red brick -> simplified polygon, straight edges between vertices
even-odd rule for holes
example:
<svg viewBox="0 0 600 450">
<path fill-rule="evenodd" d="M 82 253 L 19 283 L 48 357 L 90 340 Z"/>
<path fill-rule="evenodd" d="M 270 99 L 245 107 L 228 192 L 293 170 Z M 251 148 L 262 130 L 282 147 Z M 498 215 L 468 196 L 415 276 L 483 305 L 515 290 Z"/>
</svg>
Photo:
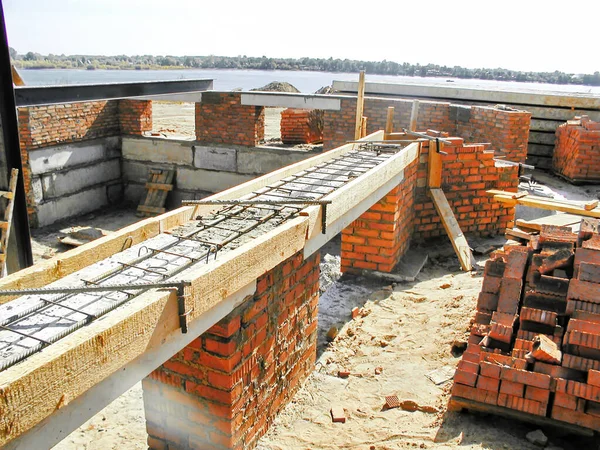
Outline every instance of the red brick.
<svg viewBox="0 0 600 450">
<path fill-rule="evenodd" d="M 477 379 L 476 386 L 477 388 L 494 392 L 498 392 L 500 383 L 500 380 L 496 378 L 485 377 L 480 375 Z"/>
<path fill-rule="evenodd" d="M 561 392 L 556 392 L 554 396 L 554 400 L 553 405 L 557 406 L 575 411 L 577 408 L 577 397 L 572 395 Z"/>
<path fill-rule="evenodd" d="M 552 410 L 551 417 L 557 420 L 570 423 L 594 430 L 596 431 L 600 431 L 600 422 L 597 417 L 583 413 L 560 407 L 561 406 L 553 405 Z"/>
<path fill-rule="evenodd" d="M 504 367 L 501 373 L 501 379 L 541 388 L 542 389 L 550 389 L 551 377 L 547 375 L 528 371 Z"/>
<path fill-rule="evenodd" d="M 537 388 L 533 386 L 526 386 L 525 393 L 524 397 L 528 399 L 534 400 L 544 404 L 548 404 L 550 394 L 550 390 Z"/>
<path fill-rule="evenodd" d="M 595 303 L 600 303 L 600 290 L 598 284 L 582 281 L 576 279 L 572 279 L 569 286 L 567 297 L 569 299 L 580 300 Z"/>
<path fill-rule="evenodd" d="M 518 383 L 505 380 L 501 380 L 501 383 L 499 391 L 500 393 L 518 397 L 523 397 L 524 395 L 525 385 L 521 383 Z"/>
<path fill-rule="evenodd" d="M 500 312 L 507 313 L 516 314 L 517 312 L 521 294 L 522 284 L 522 280 L 504 278 L 501 283 L 500 291 L 497 310 Z"/>
<path fill-rule="evenodd" d="M 596 370 L 590 369 L 588 373 L 587 385 L 588 384 L 596 387 L 600 387 L 600 370 Z"/>
</svg>

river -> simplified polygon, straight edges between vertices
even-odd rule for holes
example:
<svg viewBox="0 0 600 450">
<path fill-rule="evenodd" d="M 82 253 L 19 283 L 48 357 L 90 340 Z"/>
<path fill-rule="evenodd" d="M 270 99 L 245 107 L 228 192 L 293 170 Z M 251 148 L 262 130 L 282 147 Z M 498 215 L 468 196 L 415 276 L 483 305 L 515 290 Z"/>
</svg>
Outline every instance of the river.
<svg viewBox="0 0 600 450">
<path fill-rule="evenodd" d="M 25 70 L 21 69 L 20 73 L 26 84 L 35 86 L 44 85 L 60 85 L 102 83 L 166 80 L 176 80 L 205 78 L 214 79 L 214 90 L 227 90 L 238 89 L 247 90 L 263 86 L 273 81 L 288 82 L 304 93 L 311 93 L 324 86 L 331 85 L 333 80 L 349 81 L 358 80 L 358 73 L 340 73 L 297 71 L 278 71 L 219 69 L 150 70 L 99 70 L 53 69 Z M 375 75 L 367 74 L 367 81 L 377 82 L 423 84 L 432 85 L 455 86 L 512 91 L 537 91 L 586 94 L 593 96 L 600 96 L 600 87 L 573 85 L 562 85 L 484 80 Z"/>
</svg>

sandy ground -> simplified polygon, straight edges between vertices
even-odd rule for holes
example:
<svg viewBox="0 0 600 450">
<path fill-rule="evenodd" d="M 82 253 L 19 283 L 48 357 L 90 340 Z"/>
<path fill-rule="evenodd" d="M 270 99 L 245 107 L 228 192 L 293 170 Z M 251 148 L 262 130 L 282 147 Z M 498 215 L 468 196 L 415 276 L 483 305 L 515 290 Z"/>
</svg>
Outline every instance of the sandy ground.
<svg viewBox="0 0 600 450">
<path fill-rule="evenodd" d="M 537 427 L 495 417 L 446 412 L 445 407 L 451 382 L 436 385 L 425 376 L 435 370 L 447 370 L 450 374 L 460 358 L 452 353 L 453 342 L 465 342 L 482 280 L 481 272 L 461 273 L 449 242 L 441 238 L 420 250 L 429 254 L 429 261 L 415 282 L 395 285 L 379 280 L 339 276 L 339 242 L 334 240 L 322 251 L 322 294 L 319 305 L 319 354 L 315 371 L 259 443 L 260 450 L 295 449 L 399 449 L 403 448 L 531 449 L 538 448 L 525 441 L 525 434 Z M 64 450 L 137 449 L 147 448 L 141 387 L 139 383 L 71 434 L 55 448 Z M 33 232 L 35 259 L 47 254 L 65 251 L 67 247 L 58 243 L 57 236 L 78 226 L 95 226 L 110 232 L 137 220 L 131 208 L 114 208 L 73 219 Z M 573 187 L 556 178 L 540 174 L 537 178 L 556 194 L 578 200 L 596 198 L 600 186 Z M 555 430 L 545 430 L 553 443 L 565 449 L 600 449 L 599 442 L 589 439 L 565 437 Z M 394 394 L 401 400 L 412 400 L 423 406 L 434 406 L 438 413 L 408 412 L 400 409 L 382 410 L 385 396 Z M 349 420 L 344 424 L 332 424 L 329 411 L 333 404 L 343 406 Z M 333 343 L 326 343 L 325 334 L 335 324 L 340 333 Z M 362 308 L 364 317 L 351 320 L 351 310 L 355 306 Z M 337 378 L 340 368 L 352 372 L 348 379 Z M 471 240 L 472 247 L 483 243 Z"/>
<path fill-rule="evenodd" d="M 178 102 L 162 102 L 154 101 L 152 106 L 153 108 L 153 132 L 161 134 L 171 138 L 192 139 L 195 137 L 195 108 L 194 103 Z M 265 109 L 265 141 L 275 140 L 280 139 L 281 135 L 280 129 L 281 113 L 285 108 L 274 108 L 270 107 Z"/>
</svg>

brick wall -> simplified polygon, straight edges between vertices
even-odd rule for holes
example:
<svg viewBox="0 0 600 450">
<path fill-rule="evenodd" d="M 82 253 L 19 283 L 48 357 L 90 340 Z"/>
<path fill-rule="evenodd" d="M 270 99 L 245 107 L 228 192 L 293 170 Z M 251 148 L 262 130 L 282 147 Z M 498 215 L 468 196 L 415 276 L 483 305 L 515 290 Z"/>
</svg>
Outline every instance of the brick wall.
<svg viewBox="0 0 600 450">
<path fill-rule="evenodd" d="M 281 112 L 281 120 L 280 125 L 281 137 L 283 144 L 306 144 L 319 142 L 323 141 L 323 110 L 294 109 L 289 108 Z"/>
<path fill-rule="evenodd" d="M 518 167 L 503 165 L 494 161 L 494 152 L 486 149 L 485 145 L 465 145 L 462 138 L 450 138 L 454 145 L 445 145 L 444 150 L 448 155 L 442 156 L 442 188 L 463 232 L 480 235 L 503 233 L 505 229 L 514 220 L 515 208 L 504 208 L 500 203 L 493 201 L 492 197 L 486 194 L 486 190 L 497 189 L 516 191 L 518 184 Z M 429 196 L 427 186 L 429 144 L 423 142 L 417 178 L 415 196 L 414 240 L 423 241 L 429 238 L 446 234 L 437 212 Z"/>
<path fill-rule="evenodd" d="M 196 103 L 195 111 L 196 121 L 196 139 L 200 142 L 229 144 L 249 146 L 256 146 L 259 142 L 264 141 L 264 107 L 256 106 L 247 106 L 241 105 L 241 94 L 235 93 L 204 92 L 202 96 L 202 103 Z"/>
<path fill-rule="evenodd" d="M 526 158 L 531 114 L 527 112 L 488 107 L 453 105 L 449 103 L 420 101 L 416 130 L 423 131 L 430 129 L 447 132 L 453 136 L 463 137 L 465 141 L 474 143 L 481 142 L 490 143 L 494 149 L 505 155 L 507 160 L 524 162 Z M 367 118 L 367 132 L 371 133 L 385 128 L 388 106 L 394 106 L 394 130 L 399 131 L 409 126 L 412 104 L 412 100 L 375 98 L 365 98 L 364 114 Z M 330 149 L 339 146 L 354 138 L 356 99 L 342 99 L 340 111 L 325 111 L 324 124 L 324 149 Z"/>
<path fill-rule="evenodd" d="M 152 101 L 134 100 L 119 100 L 119 117 L 121 134 L 126 135 L 142 135 L 146 132 L 152 131 Z"/>
<path fill-rule="evenodd" d="M 304 261 L 301 251 L 258 279 L 255 296 L 248 300 L 167 362 L 143 381 L 145 412 L 149 437 L 148 444 L 151 449 L 248 449 L 253 447 L 277 414 L 296 392 L 300 384 L 313 369 L 316 355 L 317 312 L 319 293 L 319 254 L 314 255 Z"/>
<path fill-rule="evenodd" d="M 446 234 L 439 216 L 429 195 L 427 184 L 429 144 L 425 142 L 421 144 L 420 158 L 405 169 L 403 182 L 388 194 L 342 232 L 341 257 L 342 272 L 363 269 L 390 272 L 407 250 L 412 239 L 417 242 Z M 462 138 L 449 138 L 453 143 L 443 148 L 448 154 L 442 157 L 442 188 L 463 232 L 478 235 L 500 234 L 514 221 L 515 208 L 504 208 L 485 193 L 489 189 L 499 189 L 516 191 L 518 184 L 518 168 L 494 162 L 494 152 L 487 150 L 484 145 L 465 145 Z"/>
<path fill-rule="evenodd" d="M 404 169 L 404 178 L 401 183 L 359 218 L 342 231 L 341 256 L 341 272 L 364 269 L 390 272 L 408 248 L 412 234 L 414 214 L 414 189 L 417 173 L 417 160 Z"/>
<path fill-rule="evenodd" d="M 553 157 L 553 171 L 573 181 L 600 181 L 600 123 L 592 121 L 586 116 L 582 116 L 569 121 L 557 128 L 556 133 L 556 142 Z"/>
</svg>

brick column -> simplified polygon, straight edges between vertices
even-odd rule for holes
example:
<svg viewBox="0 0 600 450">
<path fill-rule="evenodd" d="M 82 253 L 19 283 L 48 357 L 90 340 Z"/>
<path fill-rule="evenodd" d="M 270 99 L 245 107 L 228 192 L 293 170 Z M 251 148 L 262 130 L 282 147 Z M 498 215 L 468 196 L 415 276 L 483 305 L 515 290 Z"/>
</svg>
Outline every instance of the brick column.
<svg viewBox="0 0 600 450">
<path fill-rule="evenodd" d="M 312 372 L 316 356 L 317 312 L 319 293 L 319 254 L 314 255 L 304 261 L 302 253 L 298 253 L 259 278 L 255 295 L 173 357 L 143 381 L 145 413 L 147 422 L 148 444 L 151 449 L 248 449 L 254 447 L 259 437 L 263 435 L 275 416 L 292 397 L 308 374 Z"/>
<path fill-rule="evenodd" d="M 341 268 L 343 272 L 362 269 L 377 270 L 390 273 L 394 267 L 409 247 L 412 232 L 414 215 L 413 203 L 418 161 L 414 161 L 404 171 L 404 178 L 401 183 L 348 227 L 342 230 L 341 259 Z"/>
<path fill-rule="evenodd" d="M 119 100 L 119 117 L 121 132 L 121 134 L 128 135 L 142 135 L 146 132 L 152 131 L 152 101 L 144 100 Z"/>
<path fill-rule="evenodd" d="M 264 140 L 264 107 L 258 106 L 249 106 L 241 105 L 241 93 L 234 93 L 204 92 L 202 96 L 202 103 L 196 103 L 195 110 L 196 139 L 202 142 L 239 145 L 248 146 L 255 146 Z"/>
<path fill-rule="evenodd" d="M 23 174 L 24 185 L 27 204 L 27 212 L 29 217 L 30 225 L 35 228 L 38 224 L 36 203 L 32 187 L 32 175 L 29 160 L 29 152 L 32 147 L 32 136 L 30 126 L 30 109 L 26 107 L 19 107 L 18 112 L 19 140 Z"/>
</svg>

